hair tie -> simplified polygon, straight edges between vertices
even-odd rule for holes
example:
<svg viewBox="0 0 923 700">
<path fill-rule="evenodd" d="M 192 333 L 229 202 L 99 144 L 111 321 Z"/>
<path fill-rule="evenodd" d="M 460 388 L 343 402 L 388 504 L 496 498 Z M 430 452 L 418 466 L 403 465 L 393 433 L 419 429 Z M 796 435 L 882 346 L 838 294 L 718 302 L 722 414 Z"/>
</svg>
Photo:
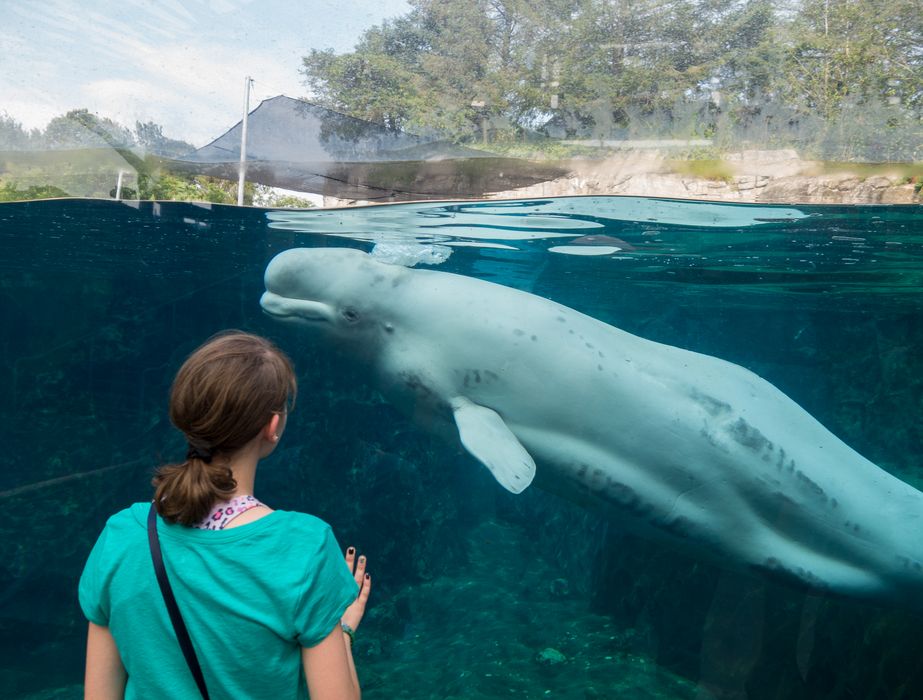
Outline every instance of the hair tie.
<svg viewBox="0 0 923 700">
<path fill-rule="evenodd" d="M 194 459 L 198 459 L 209 465 L 212 460 L 212 452 L 206 448 L 197 447 L 189 443 L 186 458 L 187 460 Z"/>
</svg>

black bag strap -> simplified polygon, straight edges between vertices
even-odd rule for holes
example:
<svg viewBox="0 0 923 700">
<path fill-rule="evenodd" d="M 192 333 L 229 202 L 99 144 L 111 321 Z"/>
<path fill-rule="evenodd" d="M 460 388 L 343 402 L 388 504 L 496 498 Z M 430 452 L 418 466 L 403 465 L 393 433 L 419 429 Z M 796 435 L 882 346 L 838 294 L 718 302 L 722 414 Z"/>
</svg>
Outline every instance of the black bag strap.
<svg viewBox="0 0 923 700">
<path fill-rule="evenodd" d="M 147 522 L 148 536 L 151 554 L 158 582 L 173 626 L 184 657 L 202 696 L 206 700 L 210 700 L 202 671 L 195 653 L 189 634 L 182 617 L 170 585 L 164 565 L 157 530 L 156 505 L 152 503 Z"/>
</svg>

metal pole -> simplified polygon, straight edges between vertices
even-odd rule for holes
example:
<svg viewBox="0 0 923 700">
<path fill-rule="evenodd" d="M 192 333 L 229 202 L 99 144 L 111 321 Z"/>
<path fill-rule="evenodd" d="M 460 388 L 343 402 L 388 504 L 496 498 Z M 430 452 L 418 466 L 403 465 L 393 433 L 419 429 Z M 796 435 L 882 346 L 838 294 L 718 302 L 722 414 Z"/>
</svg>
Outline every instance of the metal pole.
<svg viewBox="0 0 923 700">
<path fill-rule="evenodd" d="M 237 201 L 238 206 L 243 206 L 245 180 L 246 162 L 246 150 L 250 87 L 253 81 L 248 75 L 245 79 L 245 93 L 243 111 L 241 139 Z"/>
</svg>

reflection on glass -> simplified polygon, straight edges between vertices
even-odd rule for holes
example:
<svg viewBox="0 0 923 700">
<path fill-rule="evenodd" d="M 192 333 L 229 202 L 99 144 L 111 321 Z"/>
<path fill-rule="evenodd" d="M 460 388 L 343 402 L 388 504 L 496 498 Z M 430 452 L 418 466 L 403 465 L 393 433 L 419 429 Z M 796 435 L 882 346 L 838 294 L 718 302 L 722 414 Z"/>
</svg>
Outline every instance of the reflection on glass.
<svg viewBox="0 0 923 700">
<path fill-rule="evenodd" d="M 285 200 L 272 187 L 325 196 L 328 203 L 446 198 L 621 194 L 746 201 L 908 203 L 920 201 L 923 90 L 918 6 L 911 0 L 852 3 L 800 0 L 780 5 L 757 0 L 746 2 L 580 0 L 529 7 L 517 2 L 469 3 L 452 1 L 393 6 L 395 18 L 364 28 L 352 48 L 304 48 L 292 65 L 310 94 L 301 100 L 264 89 L 250 119 L 247 203 L 305 204 L 307 200 Z M 242 129 L 203 125 L 189 137 L 138 112 L 134 125 L 75 105 L 40 128 L 24 128 L 13 109 L 0 115 L 1 189 L 3 200 L 76 196 L 234 201 Z M 139 42 L 135 28 L 126 17 L 124 33 Z M 183 100 L 202 101 L 200 93 Z"/>
</svg>

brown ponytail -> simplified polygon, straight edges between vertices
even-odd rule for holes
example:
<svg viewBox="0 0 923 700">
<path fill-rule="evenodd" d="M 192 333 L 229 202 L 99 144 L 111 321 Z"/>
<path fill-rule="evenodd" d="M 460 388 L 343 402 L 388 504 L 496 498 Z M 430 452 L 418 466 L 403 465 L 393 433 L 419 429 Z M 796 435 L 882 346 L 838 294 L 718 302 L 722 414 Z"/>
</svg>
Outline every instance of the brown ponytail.
<svg viewBox="0 0 923 700">
<path fill-rule="evenodd" d="M 228 499 L 237 487 L 227 458 L 252 440 L 266 424 L 274 413 L 281 413 L 292 408 L 297 389 L 291 362 L 274 344 L 264 338 L 236 331 L 229 331 L 212 338 L 190 355 L 178 372 L 171 389 L 170 418 L 174 425 L 185 434 L 190 448 L 183 463 L 160 466 L 152 482 L 158 511 L 167 521 L 192 525 L 205 518 L 215 502 Z"/>
</svg>

